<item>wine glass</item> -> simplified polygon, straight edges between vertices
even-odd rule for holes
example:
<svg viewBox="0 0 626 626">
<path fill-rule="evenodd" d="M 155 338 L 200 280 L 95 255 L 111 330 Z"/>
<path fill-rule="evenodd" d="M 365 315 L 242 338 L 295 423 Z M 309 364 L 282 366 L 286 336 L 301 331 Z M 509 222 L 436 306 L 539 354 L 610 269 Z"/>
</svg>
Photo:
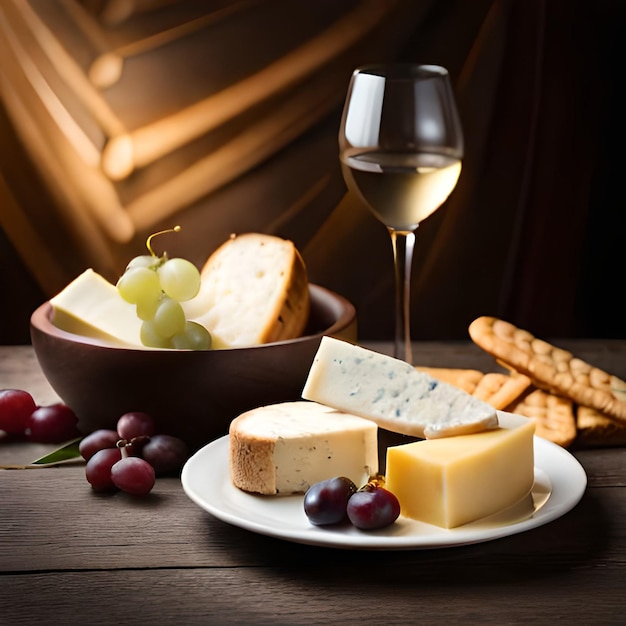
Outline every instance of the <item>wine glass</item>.
<svg viewBox="0 0 626 626">
<path fill-rule="evenodd" d="M 355 192 L 389 231 L 393 248 L 396 286 L 396 305 L 395 356 L 412 364 L 410 321 L 410 277 L 416 229 L 420 223 L 440 207 L 454 188 L 460 175 L 463 152 L 463 135 L 448 72 L 444 67 L 433 65 L 403 64 L 382 64 L 358 68 L 352 74 L 343 111 L 339 135 L 340 160 L 344 178 L 349 189 Z"/>
</svg>

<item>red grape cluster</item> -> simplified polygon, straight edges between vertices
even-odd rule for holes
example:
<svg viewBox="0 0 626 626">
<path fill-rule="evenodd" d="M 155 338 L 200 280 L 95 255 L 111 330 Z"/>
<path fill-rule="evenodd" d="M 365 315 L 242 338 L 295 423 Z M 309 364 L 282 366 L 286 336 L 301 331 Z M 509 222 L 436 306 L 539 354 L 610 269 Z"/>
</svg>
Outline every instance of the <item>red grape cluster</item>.
<svg viewBox="0 0 626 626">
<path fill-rule="evenodd" d="M 120 490 L 133 495 L 146 495 L 153 489 L 157 476 L 169 474 L 179 471 L 189 455 L 188 447 L 181 439 L 168 435 L 156 434 L 156 425 L 151 415 L 143 412 L 129 412 L 119 418 L 115 430 L 103 429 L 97 430 L 86 436 L 79 444 L 79 452 L 86 461 L 86 478 L 96 492 Z"/>
<path fill-rule="evenodd" d="M 77 426 L 78 418 L 66 404 L 58 403 L 46 406 L 38 406 L 31 394 L 26 391 L 18 389 L 2 389 L 0 393 L 0 429 L 10 435 L 25 436 L 31 441 L 41 443 L 60 443 L 82 436 Z"/>
<path fill-rule="evenodd" d="M 315 525 L 327 525 L 340 523 L 347 518 L 356 527 L 363 530 L 370 530 L 382 528 L 393 524 L 400 514 L 400 505 L 395 495 L 383 487 L 375 480 L 358 489 L 351 479 L 344 477 L 336 477 L 313 484 L 307 491 L 304 500 L 304 509 L 309 521 Z"/>
</svg>

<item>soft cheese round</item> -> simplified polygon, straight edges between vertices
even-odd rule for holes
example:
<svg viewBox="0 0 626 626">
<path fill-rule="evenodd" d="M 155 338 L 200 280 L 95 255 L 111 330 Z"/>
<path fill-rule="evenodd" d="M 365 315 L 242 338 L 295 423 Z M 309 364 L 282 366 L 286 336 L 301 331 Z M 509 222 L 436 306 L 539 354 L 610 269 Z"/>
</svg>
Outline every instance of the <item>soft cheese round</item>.
<svg viewBox="0 0 626 626">
<path fill-rule="evenodd" d="M 202 283 L 199 294 L 192 300 L 183 305 L 188 317 L 202 324 L 211 332 L 215 348 L 248 346 L 295 338 L 303 334 L 308 320 L 310 302 L 307 276 L 305 264 L 293 242 L 274 236 L 256 233 L 246 233 L 237 236 L 233 235 L 210 256 L 201 270 Z"/>
<path fill-rule="evenodd" d="M 264 406 L 247 412 L 234 419 L 230 427 L 230 461 L 231 479 L 238 488 L 253 493 L 286 495 L 305 492 L 313 483 L 340 475 L 348 477 L 360 486 L 378 472 L 377 426 L 371 421 L 313 402 L 297 401 Z"/>
</svg>

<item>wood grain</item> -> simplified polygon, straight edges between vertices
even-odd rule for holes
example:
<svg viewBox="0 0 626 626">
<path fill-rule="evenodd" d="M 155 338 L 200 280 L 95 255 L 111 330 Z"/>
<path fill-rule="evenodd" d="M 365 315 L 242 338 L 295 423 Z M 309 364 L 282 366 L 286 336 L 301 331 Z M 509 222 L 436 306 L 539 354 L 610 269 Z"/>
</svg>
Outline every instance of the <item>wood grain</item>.
<svg viewBox="0 0 626 626">
<path fill-rule="evenodd" d="M 134 499 L 123 494 L 99 495 L 90 491 L 81 461 L 57 468 L 26 470 L 0 470 L 0 624 L 104 624 L 123 623 L 146 624 L 423 624 L 466 623 L 497 624 L 547 623 L 557 620 L 588 624 L 618 624 L 626 613 L 626 602 L 622 591 L 626 565 L 626 448 L 574 451 L 588 475 L 588 489 L 574 510 L 546 526 L 491 542 L 447 549 L 388 552 L 337 550 L 294 544 L 244 531 L 213 518 L 187 499 L 178 478 L 161 478 L 148 498 Z M 49 393 L 29 347 L 0 347 L 0 381 Z M 471 346 L 436 344 L 416 350 L 432 365 L 481 367 Z M 42 445 L 0 442 L 0 464 L 33 459 L 50 447 Z M 624 346 L 615 352 L 590 345 L 597 354 L 608 354 L 623 369 L 626 356 Z"/>
</svg>

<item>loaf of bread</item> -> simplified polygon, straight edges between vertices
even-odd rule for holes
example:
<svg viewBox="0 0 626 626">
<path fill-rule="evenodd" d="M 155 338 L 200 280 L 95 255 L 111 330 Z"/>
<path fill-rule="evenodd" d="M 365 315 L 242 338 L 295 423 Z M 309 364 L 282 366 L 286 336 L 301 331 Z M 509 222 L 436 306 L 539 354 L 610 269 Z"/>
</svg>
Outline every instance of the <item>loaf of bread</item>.
<svg viewBox="0 0 626 626">
<path fill-rule="evenodd" d="M 256 233 L 248 233 L 233 236 L 212 253 L 201 270 L 201 292 L 192 300 L 184 304 L 187 317 L 202 324 L 211 332 L 214 348 L 226 348 L 250 346 L 295 338 L 302 335 L 307 325 L 310 304 L 307 274 L 303 259 L 293 242 L 274 236 Z"/>
</svg>

